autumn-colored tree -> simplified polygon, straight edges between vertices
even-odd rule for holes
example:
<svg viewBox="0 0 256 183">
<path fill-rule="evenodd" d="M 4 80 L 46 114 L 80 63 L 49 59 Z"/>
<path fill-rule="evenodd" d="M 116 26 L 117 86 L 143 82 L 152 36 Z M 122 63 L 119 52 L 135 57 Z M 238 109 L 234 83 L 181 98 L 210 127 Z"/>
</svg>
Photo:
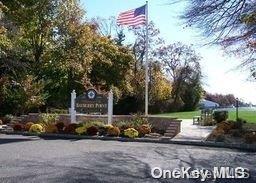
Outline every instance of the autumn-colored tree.
<svg viewBox="0 0 256 183">
<path fill-rule="evenodd" d="M 202 94 L 201 77 L 202 77 L 201 73 L 200 64 L 199 62 L 201 58 L 191 47 L 178 42 L 176 43 L 161 47 L 155 53 L 161 63 L 162 63 L 165 70 L 171 79 L 172 83 L 172 92 L 173 106 L 173 110 L 181 110 L 185 108 L 187 110 L 191 109 L 195 109 L 200 99 Z"/>
<path fill-rule="evenodd" d="M 151 79 L 149 96 L 149 100 L 150 106 L 149 108 L 151 113 L 155 113 L 166 112 L 170 109 L 171 97 L 172 89 L 172 85 L 171 81 L 167 79 L 163 72 L 160 64 L 159 63 L 155 63 L 151 65 Z"/>
<path fill-rule="evenodd" d="M 129 90 L 129 81 L 127 78 L 131 69 L 130 63 L 133 59 L 131 53 L 127 47 L 118 45 L 115 41 L 107 36 L 101 35 L 98 31 L 98 27 L 90 22 L 86 22 L 84 17 L 86 13 L 80 8 L 78 0 L 48 0 L 40 1 L 30 0 L 28 1 L 2 1 L 8 9 L 3 16 L 2 22 L 6 24 L 6 38 L 11 43 L 10 50 L 5 57 L 1 57 L 4 64 L 8 58 L 14 66 L 20 68 L 19 64 L 25 62 L 27 66 L 24 71 L 22 76 L 3 81 L 11 83 L 6 87 L 11 89 L 15 85 L 17 91 L 23 99 L 16 100 L 20 105 L 19 109 L 23 108 L 27 110 L 27 106 L 33 106 L 29 104 L 29 97 L 20 94 L 27 89 L 22 83 L 26 82 L 27 74 L 34 78 L 32 83 L 37 87 L 37 83 L 43 81 L 43 85 L 39 90 L 46 101 L 33 100 L 38 101 L 38 105 L 32 105 L 38 107 L 45 104 L 46 107 L 68 108 L 70 93 L 75 88 L 78 94 L 83 93 L 87 84 L 94 85 L 102 85 L 107 90 L 113 88 L 123 92 Z M 4 93 L 5 103 L 12 100 L 11 98 L 15 97 L 15 92 Z M 7 44 L 2 40 L 0 40 L 0 45 Z M 14 106 L 19 104 L 10 102 L 9 104 Z M 9 77 L 11 73 L 6 73 Z M 39 92 L 34 91 L 35 95 Z M 29 88 L 36 88 L 32 86 Z"/>
</svg>

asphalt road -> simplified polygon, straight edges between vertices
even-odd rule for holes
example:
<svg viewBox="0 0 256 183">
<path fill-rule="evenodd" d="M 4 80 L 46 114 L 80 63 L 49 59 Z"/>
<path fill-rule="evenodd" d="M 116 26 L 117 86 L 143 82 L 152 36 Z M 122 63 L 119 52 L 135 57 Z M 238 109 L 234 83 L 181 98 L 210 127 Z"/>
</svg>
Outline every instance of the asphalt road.
<svg viewBox="0 0 256 183">
<path fill-rule="evenodd" d="M 251 177 L 248 179 L 217 179 L 216 182 L 221 182 L 225 183 L 234 182 L 256 182 L 256 153 L 243 152 L 235 150 L 214 148 L 205 148 L 201 147 L 167 144 L 139 143 L 91 140 L 54 140 L 40 139 L 36 137 L 29 137 L 0 135 L 0 182 L 22 183 L 59 182 L 63 183 L 76 182 L 89 182 L 93 183 L 102 182 L 112 183 L 129 182 L 202 182 L 198 179 L 154 179 L 151 175 L 152 168 L 157 167 L 164 169 L 171 170 L 182 167 L 203 168 L 211 170 L 215 167 L 223 166 L 228 167 L 241 167 L 248 168 Z M 213 182 L 210 178 L 205 182 Z"/>
</svg>

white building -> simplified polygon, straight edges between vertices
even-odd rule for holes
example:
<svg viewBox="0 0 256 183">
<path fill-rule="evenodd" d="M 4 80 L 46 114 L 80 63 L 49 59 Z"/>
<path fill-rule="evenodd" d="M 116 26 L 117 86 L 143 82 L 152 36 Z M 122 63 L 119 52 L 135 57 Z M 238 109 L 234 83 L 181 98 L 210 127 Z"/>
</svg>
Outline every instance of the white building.
<svg viewBox="0 0 256 183">
<path fill-rule="evenodd" d="M 199 102 L 200 108 L 204 109 L 208 109 L 213 108 L 211 109 L 218 108 L 220 105 L 218 103 L 211 101 L 203 99 Z"/>
</svg>

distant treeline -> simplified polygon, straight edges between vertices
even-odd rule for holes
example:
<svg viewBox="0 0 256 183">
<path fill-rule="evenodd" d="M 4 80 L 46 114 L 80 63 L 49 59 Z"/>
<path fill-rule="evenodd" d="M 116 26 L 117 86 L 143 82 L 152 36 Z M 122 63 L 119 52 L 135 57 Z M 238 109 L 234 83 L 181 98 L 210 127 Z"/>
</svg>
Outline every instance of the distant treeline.
<svg viewBox="0 0 256 183">
<path fill-rule="evenodd" d="M 206 93 L 205 98 L 207 100 L 209 100 L 217 103 L 222 107 L 236 106 L 236 97 L 232 94 L 222 95 L 224 94 L 216 94 Z M 244 101 L 239 100 L 238 102 L 239 106 L 244 106 L 242 107 L 250 106 L 250 104 L 248 103 L 242 102 Z"/>
</svg>

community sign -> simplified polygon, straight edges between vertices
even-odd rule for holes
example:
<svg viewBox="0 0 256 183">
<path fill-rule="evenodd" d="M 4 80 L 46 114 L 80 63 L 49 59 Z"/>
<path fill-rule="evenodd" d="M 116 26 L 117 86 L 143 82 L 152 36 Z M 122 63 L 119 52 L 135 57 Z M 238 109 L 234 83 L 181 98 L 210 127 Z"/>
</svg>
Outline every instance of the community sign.
<svg viewBox="0 0 256 183">
<path fill-rule="evenodd" d="M 108 99 L 106 95 L 104 94 L 99 93 L 94 89 L 88 89 L 85 93 L 76 98 L 75 103 L 75 108 L 76 112 L 80 113 L 89 114 L 96 114 L 94 113 L 101 114 L 106 114 L 108 110 Z"/>
</svg>

